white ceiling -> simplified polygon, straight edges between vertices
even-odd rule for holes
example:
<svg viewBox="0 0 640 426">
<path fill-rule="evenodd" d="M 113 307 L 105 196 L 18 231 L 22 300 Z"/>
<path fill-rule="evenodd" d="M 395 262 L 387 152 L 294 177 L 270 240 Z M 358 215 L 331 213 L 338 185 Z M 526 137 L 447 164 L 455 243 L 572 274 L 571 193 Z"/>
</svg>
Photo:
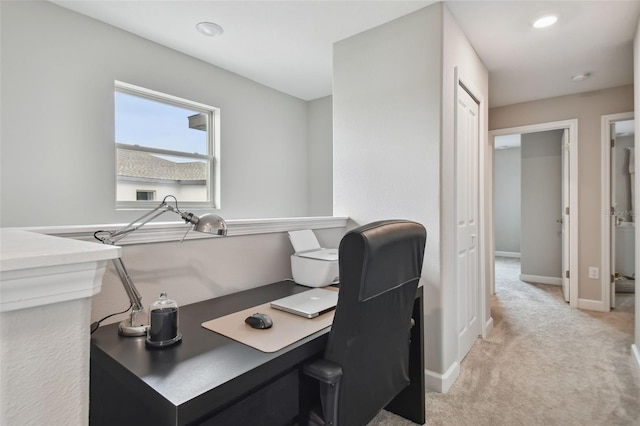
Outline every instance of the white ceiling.
<svg viewBox="0 0 640 426">
<path fill-rule="evenodd" d="M 307 101 L 331 94 L 333 43 L 434 3 L 421 0 L 366 1 L 362 0 L 225 1 L 217 0 L 182 1 L 160 0 L 115 1 L 107 0 L 49 0 L 54 3 L 102 21 Z M 490 107 L 629 84 L 633 82 L 632 42 L 640 15 L 640 1 L 483 1 L 446 1 L 445 2 L 490 72 Z M 545 12 L 559 13 L 559 22 L 549 30 L 534 30 L 530 25 L 531 20 Z M 206 37 L 195 31 L 195 24 L 203 21 L 215 22 L 224 28 L 224 34 L 215 38 Z M 572 82 L 571 75 L 590 72 L 591 78 L 580 83 Z"/>
</svg>

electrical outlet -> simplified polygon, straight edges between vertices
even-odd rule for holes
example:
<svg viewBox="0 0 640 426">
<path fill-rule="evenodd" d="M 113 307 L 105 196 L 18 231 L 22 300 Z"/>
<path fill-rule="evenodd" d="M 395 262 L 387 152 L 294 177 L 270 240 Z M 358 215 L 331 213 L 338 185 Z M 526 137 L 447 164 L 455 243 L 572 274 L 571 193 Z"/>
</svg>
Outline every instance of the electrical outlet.
<svg viewBox="0 0 640 426">
<path fill-rule="evenodd" d="M 598 279 L 599 277 L 599 268 L 597 267 L 589 267 L 589 278 L 594 279 Z"/>
</svg>

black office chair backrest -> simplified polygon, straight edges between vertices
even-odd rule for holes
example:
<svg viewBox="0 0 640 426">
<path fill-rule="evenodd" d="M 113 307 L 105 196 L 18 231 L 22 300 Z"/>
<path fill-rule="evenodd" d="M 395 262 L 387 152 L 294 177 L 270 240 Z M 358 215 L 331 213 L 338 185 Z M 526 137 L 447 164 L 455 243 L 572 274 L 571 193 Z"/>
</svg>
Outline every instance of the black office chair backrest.
<svg viewBox="0 0 640 426">
<path fill-rule="evenodd" d="M 418 282 L 421 274 L 427 232 L 421 224 L 408 221 L 393 220 L 376 222 L 352 230 L 343 237 L 339 249 L 340 294 L 324 358 L 340 365 L 343 371 L 338 402 L 338 425 L 364 425 L 370 420 L 408 384 L 409 339 L 411 316 Z"/>
</svg>

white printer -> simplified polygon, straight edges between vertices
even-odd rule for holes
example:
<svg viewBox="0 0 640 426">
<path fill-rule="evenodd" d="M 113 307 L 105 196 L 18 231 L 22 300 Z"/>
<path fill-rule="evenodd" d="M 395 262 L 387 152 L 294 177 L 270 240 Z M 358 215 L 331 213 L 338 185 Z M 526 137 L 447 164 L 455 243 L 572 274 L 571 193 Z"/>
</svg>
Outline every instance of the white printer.
<svg viewBox="0 0 640 426">
<path fill-rule="evenodd" d="M 289 231 L 289 237 L 295 252 L 291 257 L 291 265 L 293 278 L 296 283 L 310 287 L 322 287 L 339 282 L 338 249 L 321 248 L 320 244 L 312 230 L 301 230 L 299 231 Z"/>
</svg>

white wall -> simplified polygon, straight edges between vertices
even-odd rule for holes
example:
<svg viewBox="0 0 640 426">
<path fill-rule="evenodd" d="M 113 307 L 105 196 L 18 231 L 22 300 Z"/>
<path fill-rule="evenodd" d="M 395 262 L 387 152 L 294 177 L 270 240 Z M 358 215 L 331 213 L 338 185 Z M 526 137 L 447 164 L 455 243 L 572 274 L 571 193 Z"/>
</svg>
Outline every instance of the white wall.
<svg viewBox="0 0 640 426">
<path fill-rule="evenodd" d="M 405 218 L 423 223 L 428 231 L 422 283 L 425 289 L 425 360 L 428 377 L 435 377 L 437 384 L 429 383 L 430 388 L 446 391 L 457 375 L 458 350 L 455 281 L 453 205 L 454 159 L 454 79 L 456 66 L 464 71 L 468 83 L 480 90 L 480 95 L 486 99 L 488 80 L 487 71 L 444 5 L 439 3 L 334 44 L 334 215 L 348 214 L 357 225 L 380 219 Z M 481 109 L 481 140 L 486 144 L 486 106 L 483 102 Z"/>
<path fill-rule="evenodd" d="M 520 207 L 521 191 L 521 148 L 499 149 L 494 151 L 494 222 L 495 248 L 496 252 L 520 253 L 521 211 Z"/>
<path fill-rule="evenodd" d="M 521 274 L 560 279 L 562 275 L 562 225 L 556 221 L 562 217 L 562 140 L 563 130 L 552 130 L 541 132 L 523 134 L 521 140 L 521 216 L 522 220 L 521 235 Z"/>
<path fill-rule="evenodd" d="M 333 168 L 334 216 L 348 214 L 357 225 L 384 218 L 405 218 L 417 220 L 428 225 L 428 251 L 434 256 L 438 246 L 438 203 L 428 202 L 438 198 L 439 184 L 439 143 L 441 64 L 439 60 L 441 47 L 441 27 L 440 6 L 422 10 L 334 44 L 334 139 Z M 426 261 L 436 267 L 438 257 L 430 257 Z"/>
<path fill-rule="evenodd" d="M 309 208 L 307 103 L 188 56 L 47 2 L 1 2 L 1 125 L 2 157 L 0 161 L 0 227 L 110 223 L 126 223 L 138 216 L 138 211 L 115 211 L 115 156 L 113 115 L 114 101 L 114 79 L 221 108 L 222 209 L 218 212 L 225 218 L 250 218 L 306 216 Z M 178 219 L 163 216 L 165 221 Z"/>
<path fill-rule="evenodd" d="M 88 330 L 90 305 L 87 298 L 74 300 L 0 313 L 0 334 L 2 341 L 0 349 L 0 370 L 2 378 L 0 386 L 0 423 L 7 426 L 22 425 L 88 425 L 89 405 L 88 397 L 89 387 L 89 343 Z"/>
</svg>

